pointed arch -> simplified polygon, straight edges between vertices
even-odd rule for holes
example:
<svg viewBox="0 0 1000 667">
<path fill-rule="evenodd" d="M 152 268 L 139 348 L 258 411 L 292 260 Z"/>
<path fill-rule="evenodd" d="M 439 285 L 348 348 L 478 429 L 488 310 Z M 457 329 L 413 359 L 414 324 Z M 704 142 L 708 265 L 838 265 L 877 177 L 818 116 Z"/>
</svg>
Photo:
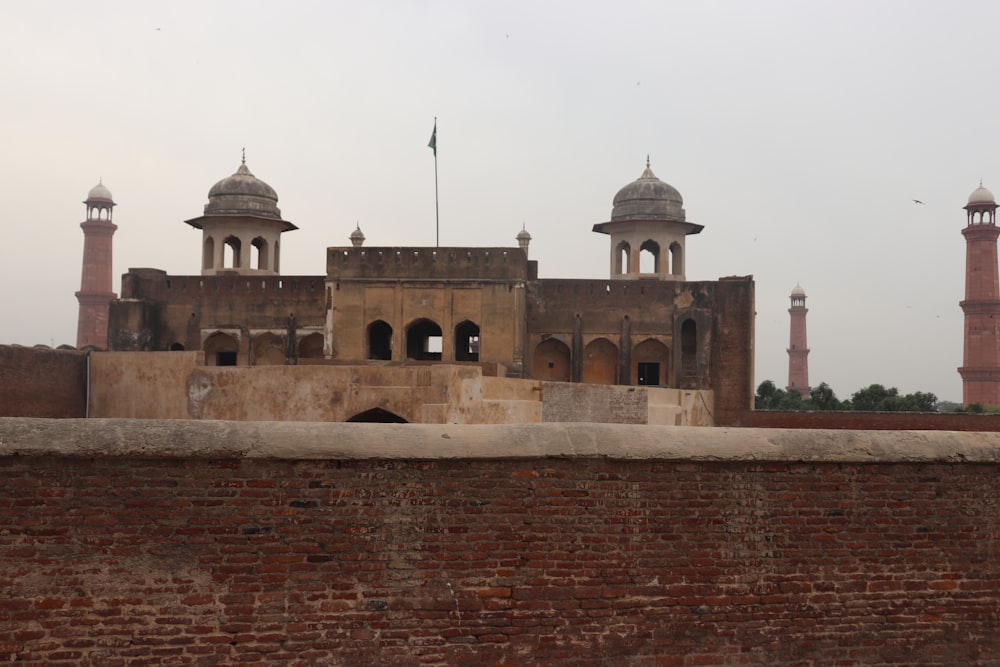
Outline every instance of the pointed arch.
<svg viewBox="0 0 1000 667">
<path fill-rule="evenodd" d="M 640 249 L 640 262 L 639 273 L 660 273 L 660 247 L 658 243 L 652 239 L 648 239 L 641 244 Z"/>
<path fill-rule="evenodd" d="M 614 264 L 613 273 L 616 275 L 623 275 L 631 272 L 631 259 L 630 255 L 631 251 L 630 244 L 626 241 L 622 241 L 615 247 L 614 258 Z"/>
<path fill-rule="evenodd" d="M 666 345 L 655 339 L 648 338 L 634 347 L 632 351 L 632 368 L 633 384 L 649 386 L 664 386 L 668 384 L 669 372 L 669 350 Z"/>
<path fill-rule="evenodd" d="M 315 332 L 302 337 L 299 341 L 296 355 L 300 358 L 324 358 L 324 337 L 321 333 Z"/>
<path fill-rule="evenodd" d="M 241 258 L 242 244 L 240 239 L 235 236 L 229 236 L 224 239 L 223 260 L 223 268 L 233 268 L 238 269 L 241 265 Z"/>
<path fill-rule="evenodd" d="M 569 347 L 557 339 L 551 338 L 538 344 L 534 350 L 533 361 L 533 378 L 537 380 L 543 380 L 567 382 L 571 381 L 571 357 Z"/>
<path fill-rule="evenodd" d="M 269 268 L 268 247 L 266 240 L 259 236 L 252 240 L 251 245 L 251 268 L 259 270 L 266 270 Z"/>
<path fill-rule="evenodd" d="M 368 349 L 367 358 L 375 360 L 392 360 L 392 346 L 393 330 L 391 326 L 383 320 L 377 320 L 368 325 L 366 335 L 367 345 Z"/>
<path fill-rule="evenodd" d="M 266 332 L 255 335 L 252 342 L 253 359 L 252 364 L 256 366 L 271 365 L 284 365 L 286 361 L 285 356 L 285 342 L 283 338 L 270 332 Z"/>
<path fill-rule="evenodd" d="M 479 361 L 480 343 L 480 328 L 476 323 L 466 320 L 458 324 L 455 329 L 455 355 L 454 357 L 456 361 Z"/>
<path fill-rule="evenodd" d="M 356 414 L 347 420 L 347 422 L 380 423 L 409 423 L 407 420 L 396 414 L 381 408 L 373 408 Z"/>
<path fill-rule="evenodd" d="M 411 323 L 406 329 L 406 358 L 416 360 L 440 360 L 442 352 L 442 331 L 440 326 L 432 320 L 425 318 L 421 318 Z"/>
<path fill-rule="evenodd" d="M 681 276 L 685 273 L 684 264 L 684 260 L 683 249 L 680 243 L 675 241 L 669 245 L 669 249 L 671 268 L 671 274 L 677 276 Z"/>
<path fill-rule="evenodd" d="M 203 346 L 205 357 L 206 365 L 211 366 L 234 366 L 238 365 L 239 342 L 234 336 L 221 332 L 216 332 L 207 338 Z"/>
<path fill-rule="evenodd" d="M 210 269 L 214 267 L 215 255 L 215 241 L 213 236 L 207 236 L 204 241 L 203 254 L 203 269 Z"/>
<path fill-rule="evenodd" d="M 618 347 L 606 338 L 599 338 L 592 341 L 585 347 L 582 371 L 582 382 L 597 384 L 615 384 L 617 380 Z"/>
</svg>

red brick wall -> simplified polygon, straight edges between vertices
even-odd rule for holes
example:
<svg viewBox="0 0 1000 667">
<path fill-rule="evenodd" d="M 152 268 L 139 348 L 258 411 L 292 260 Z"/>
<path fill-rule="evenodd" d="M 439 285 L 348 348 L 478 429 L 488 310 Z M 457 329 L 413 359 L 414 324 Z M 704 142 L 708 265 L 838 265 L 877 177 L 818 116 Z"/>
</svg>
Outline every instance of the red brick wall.
<svg viewBox="0 0 1000 667">
<path fill-rule="evenodd" d="M 885 430 L 930 430 L 988 432 L 1000 432 L 1000 414 L 879 412 L 787 411 L 752 411 L 737 416 L 726 426 L 787 429 L 844 429 Z"/>
<path fill-rule="evenodd" d="M 84 417 L 86 410 L 86 353 L 73 350 L 59 350 L 0 345 L 0 416 L 42 417 L 53 418 Z"/>
<path fill-rule="evenodd" d="M 1000 662 L 1000 464 L 893 464 L 616 461 L 597 459 L 304 461 L 113 456 L 22 456 L 0 457 L 0 660 L 39 665 L 223 664 L 440 665 L 855 665 L 994 665 Z"/>
</svg>

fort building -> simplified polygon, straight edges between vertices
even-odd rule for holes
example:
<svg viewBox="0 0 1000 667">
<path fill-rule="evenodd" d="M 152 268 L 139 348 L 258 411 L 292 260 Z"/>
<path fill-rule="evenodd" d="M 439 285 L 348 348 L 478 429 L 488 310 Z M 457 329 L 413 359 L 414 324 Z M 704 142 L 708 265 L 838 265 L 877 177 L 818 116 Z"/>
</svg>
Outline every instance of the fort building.
<svg viewBox="0 0 1000 667">
<path fill-rule="evenodd" d="M 276 191 L 251 173 L 244 160 L 235 173 L 211 187 L 203 214 L 186 222 L 202 231 L 201 276 L 176 276 L 157 269 L 131 269 L 122 278 L 121 297 L 111 302 L 107 349 L 114 351 L 198 351 L 205 366 L 350 365 L 366 369 L 417 364 L 477 365 L 488 376 L 595 385 L 641 386 L 713 392 L 716 410 L 746 411 L 753 395 L 753 278 L 735 277 L 709 281 L 687 281 L 686 239 L 704 228 L 687 220 L 680 192 L 654 175 L 647 160 L 645 171 L 615 195 L 610 220 L 594 225 L 593 230 L 610 236 L 611 264 L 608 279 L 539 279 L 537 261 L 528 259 L 529 233 L 522 227 L 514 247 L 414 247 L 368 246 L 359 226 L 349 235 L 350 245 L 327 248 L 323 275 L 289 276 L 280 271 L 281 236 L 297 227 L 281 217 Z"/>
</svg>

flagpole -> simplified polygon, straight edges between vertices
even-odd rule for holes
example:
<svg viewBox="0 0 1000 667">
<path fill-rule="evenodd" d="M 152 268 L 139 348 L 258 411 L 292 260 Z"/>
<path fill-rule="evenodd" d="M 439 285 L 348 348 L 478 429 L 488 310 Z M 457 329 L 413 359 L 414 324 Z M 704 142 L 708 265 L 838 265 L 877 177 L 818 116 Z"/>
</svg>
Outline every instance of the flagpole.
<svg viewBox="0 0 1000 667">
<path fill-rule="evenodd" d="M 437 163 L 436 140 L 436 118 L 435 116 L 434 125 L 434 157 L 435 179 L 435 204 L 436 226 L 436 247 L 439 247 L 439 210 L 438 187 L 438 172 Z"/>
</svg>

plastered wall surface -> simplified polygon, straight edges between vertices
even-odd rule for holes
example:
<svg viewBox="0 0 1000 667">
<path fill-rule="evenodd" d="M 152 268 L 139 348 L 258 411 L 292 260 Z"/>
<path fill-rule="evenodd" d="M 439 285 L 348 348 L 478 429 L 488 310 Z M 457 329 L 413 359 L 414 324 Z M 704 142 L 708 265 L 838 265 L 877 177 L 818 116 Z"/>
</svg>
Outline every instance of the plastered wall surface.
<svg viewBox="0 0 1000 667">
<path fill-rule="evenodd" d="M 994 665 L 999 660 L 1000 528 L 1000 436 L 990 433 L 829 431 L 552 424 L 509 426 L 344 424 L 187 421 L 0 419 L 0 464 L 6 489 L 0 507 L 0 659 L 35 665 L 241 664 L 404 665 L 557 664 L 598 665 Z"/>
<path fill-rule="evenodd" d="M 112 352 L 90 354 L 89 415 L 96 418 L 265 420 L 272 421 L 346 421 L 371 409 L 385 410 L 411 423 L 493 423 L 522 424 L 546 421 L 581 421 L 675 425 L 712 425 L 712 393 L 661 388 L 553 383 L 483 376 L 480 366 L 444 364 L 378 365 L 320 365 L 237 367 L 211 367 L 200 365 L 199 352 Z"/>
</svg>

